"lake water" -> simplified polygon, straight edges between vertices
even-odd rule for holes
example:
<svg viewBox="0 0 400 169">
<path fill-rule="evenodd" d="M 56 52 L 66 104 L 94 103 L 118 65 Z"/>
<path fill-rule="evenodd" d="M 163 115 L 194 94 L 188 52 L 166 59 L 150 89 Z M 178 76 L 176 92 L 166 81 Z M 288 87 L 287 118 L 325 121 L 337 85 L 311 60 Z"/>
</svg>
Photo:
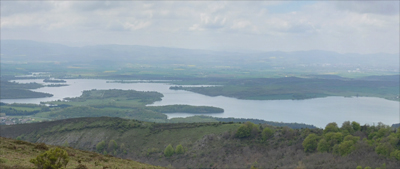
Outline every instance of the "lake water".
<svg viewBox="0 0 400 169">
<path fill-rule="evenodd" d="M 1 102 L 10 103 L 34 103 L 38 104 L 44 101 L 61 100 L 66 97 L 77 97 L 81 95 L 82 91 L 94 89 L 131 89 L 139 91 L 156 91 L 162 93 L 164 96 L 162 100 L 148 106 L 179 104 L 213 106 L 223 108 L 226 112 L 218 114 L 207 114 L 212 116 L 219 117 L 252 118 L 270 121 L 285 122 L 292 122 L 312 124 L 318 127 L 323 127 L 330 122 L 336 122 L 340 125 L 345 121 L 356 121 L 362 124 L 366 123 L 371 124 L 381 122 L 390 125 L 394 123 L 399 123 L 400 109 L 400 102 L 392 101 L 379 98 L 363 97 L 354 98 L 336 97 L 331 97 L 301 100 L 243 100 L 221 96 L 213 97 L 203 95 L 191 92 L 179 90 L 170 90 L 169 87 L 174 85 L 159 83 L 106 83 L 108 80 L 88 79 L 72 79 L 66 80 L 69 86 L 55 87 L 45 87 L 33 90 L 34 91 L 49 93 L 53 94 L 53 97 L 44 98 L 22 99 L 2 99 Z M 170 113 L 167 118 L 192 116 L 192 114 L 182 113 Z M 34 79 L 32 80 L 16 80 L 16 82 L 23 83 L 35 82 L 42 83 L 43 79 Z"/>
</svg>

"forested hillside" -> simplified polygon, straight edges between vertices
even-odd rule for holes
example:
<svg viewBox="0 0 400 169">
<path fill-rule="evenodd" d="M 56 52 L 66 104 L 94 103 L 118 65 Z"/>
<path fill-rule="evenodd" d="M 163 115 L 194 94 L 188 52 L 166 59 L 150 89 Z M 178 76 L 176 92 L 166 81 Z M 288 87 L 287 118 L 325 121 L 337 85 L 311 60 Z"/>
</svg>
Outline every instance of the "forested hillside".
<svg viewBox="0 0 400 169">
<path fill-rule="evenodd" d="M 60 145 L 67 144 L 71 147 L 135 160 L 154 165 L 197 168 L 293 168 L 297 167 L 314 168 L 326 167 L 331 168 L 354 168 L 361 166 L 394 168 L 400 165 L 400 135 L 399 131 L 382 124 L 376 126 L 360 125 L 356 122 L 344 122 L 340 128 L 336 123 L 329 123 L 325 129 L 291 129 L 287 127 L 275 127 L 265 124 L 221 122 L 213 123 L 181 123 L 165 124 L 144 122 L 117 118 L 100 117 L 96 118 L 81 118 L 47 122 L 7 126 L 1 127 L 1 136 L 14 138 L 32 142 L 42 142 L 54 145 Z"/>
</svg>

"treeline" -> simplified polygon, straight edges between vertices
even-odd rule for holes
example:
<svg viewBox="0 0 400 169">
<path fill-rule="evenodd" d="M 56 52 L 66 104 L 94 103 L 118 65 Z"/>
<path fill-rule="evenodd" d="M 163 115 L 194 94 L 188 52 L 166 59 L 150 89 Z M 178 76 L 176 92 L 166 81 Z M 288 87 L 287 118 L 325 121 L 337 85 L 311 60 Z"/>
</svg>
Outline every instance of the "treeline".
<svg viewBox="0 0 400 169">
<path fill-rule="evenodd" d="M 87 106 L 76 106 L 74 107 L 70 107 L 62 109 L 62 110 L 49 113 L 49 117 L 55 119 L 61 119 L 81 117 L 100 117 L 104 116 L 111 117 L 119 117 L 124 118 L 135 119 L 145 121 L 160 121 L 164 122 L 167 118 L 168 117 L 164 114 L 144 109 L 146 108 L 138 107 L 134 107 L 128 110 L 118 110 L 100 109 Z"/>
<path fill-rule="evenodd" d="M 146 107 L 147 109 L 158 112 L 163 113 L 190 113 L 199 114 L 218 113 L 223 113 L 224 111 L 224 109 L 216 107 L 208 106 L 200 106 L 182 105 L 167 105 L 163 106 L 150 106 Z"/>
<path fill-rule="evenodd" d="M 12 108 L 5 108 L 1 107 L 0 110 L 1 113 L 4 113 L 8 116 L 23 116 L 32 115 L 36 114 L 40 112 L 40 110 L 29 111 L 23 110 L 19 110 Z"/>
<path fill-rule="evenodd" d="M 313 125 L 311 125 L 300 123 L 290 123 L 276 122 L 268 121 L 257 119 L 238 118 L 224 118 L 212 117 L 210 118 L 214 118 L 218 121 L 223 122 L 232 122 L 236 123 L 241 122 L 239 123 L 249 122 L 257 124 L 267 124 L 272 126 L 281 127 L 286 127 L 284 126 L 294 129 L 308 128 L 311 129 L 317 128 Z"/>
<path fill-rule="evenodd" d="M 66 83 L 66 81 L 65 80 L 61 80 L 60 78 L 60 80 L 54 79 L 44 79 L 43 82 L 48 83 Z"/>
<path fill-rule="evenodd" d="M 353 121 L 354 122 L 345 121 L 339 129 L 338 125 L 335 123 L 329 123 L 321 133 L 312 133 L 307 136 L 304 140 L 302 144 L 305 152 L 326 152 L 340 155 L 345 156 L 358 149 L 368 148 L 372 148 L 378 154 L 387 158 L 391 158 L 395 159 L 400 160 L 400 128 L 394 129 L 384 124 L 380 123 L 376 126 L 372 126 L 366 125 L 362 126 L 358 123 Z"/>
<path fill-rule="evenodd" d="M 144 91 L 126 90 L 117 89 L 105 90 L 100 90 L 92 89 L 94 90 L 84 91 L 80 97 L 72 98 L 66 98 L 66 100 L 75 101 L 85 101 L 89 99 L 94 99 L 119 98 L 125 98 L 128 100 L 141 100 L 141 102 L 146 103 L 152 103 L 156 101 L 160 101 L 163 96 L 161 93 L 157 92 L 150 91 L 142 92 Z"/>
<path fill-rule="evenodd" d="M 191 87 L 173 86 L 169 89 L 176 90 L 186 90 L 210 96 L 223 96 L 232 97 L 240 99 L 265 100 L 290 99 L 296 100 L 330 96 L 362 96 L 379 97 L 394 100 L 399 100 L 398 96 L 400 89 L 398 88 L 399 84 L 398 75 L 390 78 L 360 79 L 334 79 L 312 78 L 299 78 L 295 77 L 279 78 L 265 78 L 243 79 L 219 79 L 221 80 L 211 79 L 210 83 L 218 84 L 223 86 L 203 87 Z"/>
<path fill-rule="evenodd" d="M 8 116 L 19 116 L 32 115 L 42 112 L 50 111 L 50 108 L 46 106 L 44 106 L 33 104 L 17 104 L 15 103 L 11 104 L 1 103 L 0 111 L 1 113 L 5 113 Z"/>
</svg>

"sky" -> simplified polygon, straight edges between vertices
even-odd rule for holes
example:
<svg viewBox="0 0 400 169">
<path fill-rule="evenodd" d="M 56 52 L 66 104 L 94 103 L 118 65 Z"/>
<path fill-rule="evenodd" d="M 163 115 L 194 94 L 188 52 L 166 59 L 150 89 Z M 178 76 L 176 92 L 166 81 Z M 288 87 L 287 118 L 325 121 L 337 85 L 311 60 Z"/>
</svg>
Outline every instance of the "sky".
<svg viewBox="0 0 400 169">
<path fill-rule="evenodd" d="M 80 46 L 104 44 L 114 44 L 156 46 L 225 51 L 285 51 L 324 50 L 342 53 L 399 53 L 399 26 L 399 1 L 234 1 L 107 1 L 5 1 L 1 0 L 1 40 L 10 39 L 20 39 L 63 44 L 71 46 Z"/>
</svg>

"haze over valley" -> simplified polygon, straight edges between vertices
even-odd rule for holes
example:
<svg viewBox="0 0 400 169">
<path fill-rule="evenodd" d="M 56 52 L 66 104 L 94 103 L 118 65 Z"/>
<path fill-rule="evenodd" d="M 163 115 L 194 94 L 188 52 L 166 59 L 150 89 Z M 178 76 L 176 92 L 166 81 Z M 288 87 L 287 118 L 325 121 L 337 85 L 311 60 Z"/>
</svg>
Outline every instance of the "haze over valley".
<svg viewBox="0 0 400 169">
<path fill-rule="evenodd" d="M 225 1 L 60 1 L 23 2 L 1 1 L 0 116 L 0 168 L 199 168 L 351 168 L 364 169 L 373 168 L 390 169 L 400 166 L 400 104 L 399 1 L 251 1 L 247 2 Z"/>
</svg>

